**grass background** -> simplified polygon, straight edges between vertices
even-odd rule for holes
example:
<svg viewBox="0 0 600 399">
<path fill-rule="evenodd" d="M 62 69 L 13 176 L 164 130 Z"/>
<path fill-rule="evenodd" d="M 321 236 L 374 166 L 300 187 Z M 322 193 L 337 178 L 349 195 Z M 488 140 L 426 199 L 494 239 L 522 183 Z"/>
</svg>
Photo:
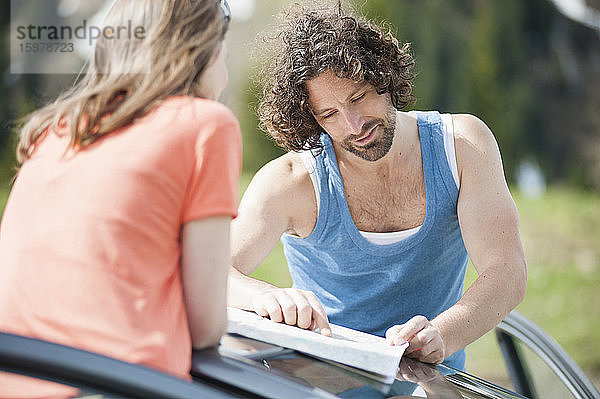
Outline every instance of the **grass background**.
<svg viewBox="0 0 600 399">
<path fill-rule="evenodd" d="M 598 387 L 600 382 L 600 196 L 597 192 L 577 190 L 552 185 L 543 196 L 535 199 L 525 197 L 513 191 L 521 219 L 521 231 L 528 263 L 529 278 L 526 298 L 516 309 L 539 325 L 567 351 Z M 467 347 L 467 371 L 505 386 L 509 380 L 492 332 Z M 291 281 L 286 266 L 280 243 L 275 250 L 252 275 L 280 286 L 291 286 Z M 9 193 L 7 187 L 0 187 L 0 212 Z M 469 266 L 465 287 L 477 278 L 475 271 Z M 240 193 L 244 191 L 249 181 L 250 176 L 242 176 Z"/>
<path fill-rule="evenodd" d="M 599 388 L 600 384 L 600 210 L 600 197 L 598 193 L 581 191 L 558 187 L 551 187 L 542 198 L 530 199 L 515 193 L 514 197 L 520 214 L 522 238 L 528 263 L 528 285 L 526 299 L 515 309 L 541 327 L 564 348 Z M 502 357 L 496 345 L 494 335 L 490 332 L 467 348 L 468 361 L 467 365 L 468 371 L 504 385 L 508 379 L 506 370 L 498 365 Z M 470 265 L 465 285 L 466 287 L 478 276 Z"/>
</svg>

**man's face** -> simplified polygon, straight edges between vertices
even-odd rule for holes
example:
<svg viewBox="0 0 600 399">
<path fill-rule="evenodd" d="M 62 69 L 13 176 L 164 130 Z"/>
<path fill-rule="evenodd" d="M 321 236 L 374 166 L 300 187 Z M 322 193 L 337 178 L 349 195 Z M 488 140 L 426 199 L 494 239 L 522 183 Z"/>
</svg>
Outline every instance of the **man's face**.
<svg viewBox="0 0 600 399">
<path fill-rule="evenodd" d="M 355 82 L 349 79 L 337 77 L 333 72 L 328 71 L 306 82 L 306 87 L 309 97 L 309 101 L 314 117 L 320 125 L 329 135 L 333 142 L 345 150 L 367 161 L 376 161 L 388 153 L 392 145 L 395 132 L 396 118 L 396 111 L 392 104 L 388 93 L 378 94 L 373 86 L 365 82 Z"/>
</svg>

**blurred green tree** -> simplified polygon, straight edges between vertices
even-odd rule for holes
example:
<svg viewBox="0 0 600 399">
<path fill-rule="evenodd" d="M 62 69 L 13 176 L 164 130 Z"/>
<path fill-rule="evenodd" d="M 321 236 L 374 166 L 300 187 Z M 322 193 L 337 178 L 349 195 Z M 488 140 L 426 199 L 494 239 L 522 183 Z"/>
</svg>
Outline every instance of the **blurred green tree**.
<svg viewBox="0 0 600 399">
<path fill-rule="evenodd" d="M 600 78 L 600 37 L 597 32 L 568 20 L 558 13 L 550 1 L 544 0 L 491 2 L 480 0 L 451 0 L 399 1 L 372 0 L 359 3 L 366 14 L 377 21 L 389 20 L 400 41 L 411 41 L 417 61 L 418 76 L 415 83 L 416 109 L 437 109 L 444 112 L 463 112 L 475 114 L 487 123 L 495 134 L 502 152 L 507 176 L 512 180 L 516 168 L 524 159 L 533 158 L 540 163 L 545 175 L 551 180 L 566 180 L 575 185 L 600 187 L 600 122 L 598 117 Z"/>
</svg>

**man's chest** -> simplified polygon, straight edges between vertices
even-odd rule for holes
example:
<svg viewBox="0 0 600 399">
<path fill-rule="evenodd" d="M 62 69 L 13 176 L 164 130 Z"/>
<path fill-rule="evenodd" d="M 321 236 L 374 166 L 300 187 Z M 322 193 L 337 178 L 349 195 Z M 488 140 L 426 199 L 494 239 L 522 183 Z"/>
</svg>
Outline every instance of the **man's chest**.
<svg viewBox="0 0 600 399">
<path fill-rule="evenodd" d="M 360 180 L 356 179 L 344 181 L 347 204 L 353 220 L 357 228 L 362 231 L 377 232 L 389 232 L 405 230 L 419 226 L 423 223 L 426 211 L 426 197 L 424 180 L 422 172 L 388 178 Z"/>
</svg>

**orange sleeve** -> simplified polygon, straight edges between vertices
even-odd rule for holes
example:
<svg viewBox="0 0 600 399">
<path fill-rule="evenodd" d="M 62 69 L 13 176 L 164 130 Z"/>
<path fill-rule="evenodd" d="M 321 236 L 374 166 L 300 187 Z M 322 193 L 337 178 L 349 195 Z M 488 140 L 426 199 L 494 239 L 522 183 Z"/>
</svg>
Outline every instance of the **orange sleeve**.
<svg viewBox="0 0 600 399">
<path fill-rule="evenodd" d="M 224 215 L 237 216 L 238 189 L 241 166 L 241 134 L 238 121 L 232 113 L 223 107 L 214 114 L 215 122 L 201 128 L 195 144 L 195 163 L 186 200 L 184 205 L 183 224 L 192 220 L 213 216 Z"/>
</svg>

